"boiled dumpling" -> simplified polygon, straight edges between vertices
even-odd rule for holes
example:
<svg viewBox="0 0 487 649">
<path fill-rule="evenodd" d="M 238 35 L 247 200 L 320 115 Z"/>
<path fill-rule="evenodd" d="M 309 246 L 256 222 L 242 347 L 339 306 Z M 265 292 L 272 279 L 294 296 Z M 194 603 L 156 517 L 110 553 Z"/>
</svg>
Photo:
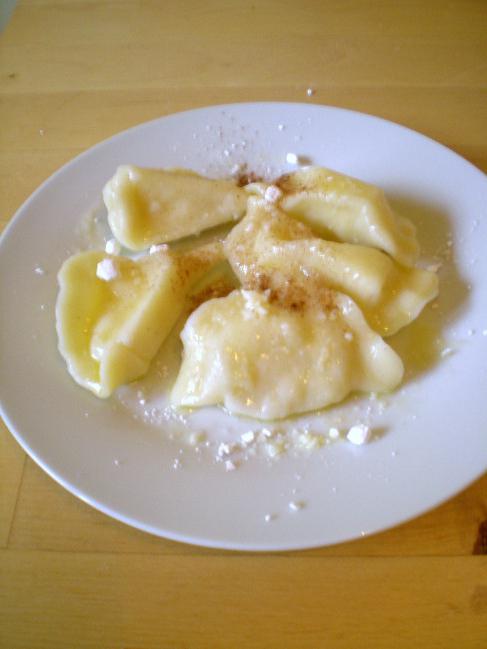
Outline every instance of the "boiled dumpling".
<svg viewBox="0 0 487 649">
<path fill-rule="evenodd" d="M 208 179 L 188 170 L 179 169 L 165 170 L 140 168 L 132 165 L 125 165 L 118 168 L 114 176 L 106 185 L 103 191 L 103 197 L 108 213 L 108 221 L 114 235 L 126 248 L 133 250 L 143 250 L 155 244 L 176 240 L 240 218 L 245 213 L 247 194 L 232 181 Z"/>
<path fill-rule="evenodd" d="M 108 397 L 118 386 L 142 376 L 148 369 L 152 359 L 184 308 L 186 292 L 210 269 L 223 258 L 221 244 L 213 244 L 182 255 L 161 251 L 143 257 L 137 261 L 96 251 L 83 252 L 68 259 L 63 265 L 59 273 L 60 290 L 56 306 L 56 325 L 60 351 L 74 380 L 100 397 Z"/>
<path fill-rule="evenodd" d="M 388 203 L 383 191 L 377 187 L 328 169 L 319 167 L 307 167 L 292 173 L 285 175 L 276 181 L 277 186 L 284 192 L 279 204 L 284 211 L 301 220 L 308 225 L 322 238 L 374 247 L 384 251 L 400 263 L 408 266 L 414 264 L 419 254 L 419 249 L 413 224 L 408 220 L 395 214 Z"/>
<path fill-rule="evenodd" d="M 265 295 L 256 291 L 236 290 L 226 297 L 206 301 L 190 316 L 181 334 L 184 346 L 183 362 L 172 393 L 172 403 L 177 406 L 197 407 L 219 403 L 232 413 L 262 419 L 274 419 L 321 408 L 340 401 L 354 390 L 381 392 L 394 389 L 403 377 L 403 365 L 396 353 L 375 333 L 369 328 L 360 311 L 350 298 L 330 290 L 321 305 L 304 305 L 300 310 L 293 310 L 276 303 L 270 303 Z"/>
<path fill-rule="evenodd" d="M 315 237 L 309 228 L 263 200 L 250 197 L 248 214 L 231 232 L 225 242 L 226 253 L 234 270 L 244 287 L 292 293 L 294 286 L 310 295 L 317 294 L 322 286 L 343 292 L 350 296 L 362 310 L 369 324 L 380 334 L 386 336 L 391 335 L 415 319 L 425 305 L 438 294 L 438 279 L 436 274 L 423 270 L 399 265 L 383 252 L 370 247 L 326 241 Z"/>
</svg>

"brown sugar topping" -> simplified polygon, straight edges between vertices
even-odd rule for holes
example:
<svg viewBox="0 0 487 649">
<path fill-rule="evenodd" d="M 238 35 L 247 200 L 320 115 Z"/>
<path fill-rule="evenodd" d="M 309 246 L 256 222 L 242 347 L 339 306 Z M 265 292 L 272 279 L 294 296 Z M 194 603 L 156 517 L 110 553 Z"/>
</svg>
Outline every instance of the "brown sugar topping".
<svg viewBox="0 0 487 649">
<path fill-rule="evenodd" d="M 290 180 L 293 174 L 283 174 L 273 181 L 273 184 L 280 188 L 285 194 L 290 195 L 304 191 L 308 188 L 306 186 L 304 183 L 296 184 L 296 178 L 294 178 L 292 182 Z"/>
<path fill-rule="evenodd" d="M 211 299 L 225 297 L 236 288 L 229 281 L 222 279 L 216 281 L 190 297 L 190 310 L 193 311 L 203 303 Z"/>
<path fill-rule="evenodd" d="M 237 186 L 242 187 L 250 183 L 259 182 L 263 181 L 263 177 L 258 175 L 251 171 L 252 172 L 243 172 L 238 175 L 235 179 Z"/>
<path fill-rule="evenodd" d="M 219 242 L 208 244 L 181 254 L 175 254 L 174 257 L 179 280 L 183 283 L 187 281 L 197 273 L 207 271 L 213 266 L 224 259 L 222 244 Z"/>
<path fill-rule="evenodd" d="M 267 273 L 254 271 L 249 273 L 244 283 L 244 288 L 268 293 L 269 303 L 275 303 L 289 310 L 296 312 L 301 312 L 313 307 L 317 307 L 327 312 L 331 312 L 337 308 L 334 291 L 309 277 L 306 282 L 287 277 L 278 272 Z"/>
</svg>

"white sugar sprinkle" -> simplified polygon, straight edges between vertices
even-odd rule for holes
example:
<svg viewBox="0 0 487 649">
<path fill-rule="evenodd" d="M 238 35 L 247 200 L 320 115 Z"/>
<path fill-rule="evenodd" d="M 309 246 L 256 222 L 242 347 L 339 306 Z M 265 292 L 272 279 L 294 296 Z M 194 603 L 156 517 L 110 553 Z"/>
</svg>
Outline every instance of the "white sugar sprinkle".
<svg viewBox="0 0 487 649">
<path fill-rule="evenodd" d="M 112 238 L 107 241 L 105 247 L 105 251 L 107 254 L 118 255 L 120 254 L 121 248 L 120 244 L 116 239 Z"/>
<path fill-rule="evenodd" d="M 312 87 L 308 87 L 306 91 L 307 96 L 309 97 L 314 95 L 315 91 Z"/>
<path fill-rule="evenodd" d="M 248 445 L 252 443 L 255 439 L 255 433 L 252 431 L 247 431 L 241 435 L 241 440 L 244 445 Z"/>
<path fill-rule="evenodd" d="M 227 472 L 236 470 L 237 466 L 233 461 L 229 460 L 228 459 L 225 463 L 225 469 Z"/>
<path fill-rule="evenodd" d="M 370 438 L 370 427 L 363 424 L 358 424 L 351 427 L 347 434 L 347 438 L 352 444 L 357 445 L 362 445 L 367 442 Z"/>
<path fill-rule="evenodd" d="M 288 164 L 297 165 L 299 162 L 299 157 L 297 154 L 290 152 L 286 154 L 286 161 Z"/>
<path fill-rule="evenodd" d="M 158 252 L 167 251 L 169 248 L 168 244 L 154 244 L 156 245 L 151 245 L 149 249 L 149 253 L 150 255 L 154 254 Z"/>
<path fill-rule="evenodd" d="M 39 275 L 45 275 L 45 271 L 46 272 L 41 266 L 37 266 L 34 270 L 35 273 Z"/>
<path fill-rule="evenodd" d="M 220 458 L 231 453 L 232 449 L 232 448 L 229 444 L 221 442 L 217 450 L 217 454 Z"/>
<path fill-rule="evenodd" d="M 290 502 L 289 502 L 288 506 L 291 511 L 296 512 L 304 508 L 305 507 L 305 503 L 301 501 L 292 501 Z"/>
<path fill-rule="evenodd" d="M 101 279 L 105 281 L 110 281 L 118 277 L 118 271 L 116 265 L 113 260 L 109 258 L 105 258 L 97 264 L 96 272 L 96 276 Z"/>
<path fill-rule="evenodd" d="M 267 454 L 270 458 L 274 458 L 281 454 L 281 447 L 275 444 L 269 443 L 265 445 L 265 449 Z"/>
<path fill-rule="evenodd" d="M 329 437 L 332 439 L 338 439 L 340 436 L 339 430 L 335 427 L 331 427 L 328 432 Z"/>
<path fill-rule="evenodd" d="M 282 196 L 282 192 L 278 186 L 271 185 L 266 188 L 264 195 L 264 200 L 271 203 L 276 203 Z"/>
</svg>

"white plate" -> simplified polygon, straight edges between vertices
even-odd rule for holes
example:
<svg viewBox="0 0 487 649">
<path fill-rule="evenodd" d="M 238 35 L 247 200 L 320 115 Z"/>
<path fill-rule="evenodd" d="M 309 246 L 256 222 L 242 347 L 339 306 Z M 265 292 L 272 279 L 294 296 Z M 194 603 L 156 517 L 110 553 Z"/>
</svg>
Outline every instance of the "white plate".
<svg viewBox="0 0 487 649">
<path fill-rule="evenodd" d="M 377 118 L 337 108 L 295 104 L 264 103 L 217 106 L 173 115 L 133 128 L 102 143 L 72 161 L 44 183 L 20 209 L 1 240 L 0 255 L 1 370 L 0 389 L 3 416 L 18 441 L 40 466 L 71 492 L 107 514 L 136 527 L 172 539 L 216 547 L 251 550 L 303 548 L 339 542 L 393 526 L 438 505 L 481 475 L 487 469 L 487 419 L 484 394 L 487 381 L 487 215 L 487 180 L 483 174 L 450 150 L 419 134 Z M 54 324 L 57 269 L 76 244 L 75 230 L 82 214 L 99 200 L 101 188 L 119 164 L 128 162 L 148 166 L 185 166 L 216 175 L 245 160 L 254 169 L 276 173 L 286 168 L 285 157 L 289 151 L 308 156 L 313 161 L 382 186 L 397 206 L 418 222 L 420 238 L 429 255 L 446 245 L 451 234 L 453 257 L 441 269 L 440 332 L 454 352 L 425 371 L 413 373 L 405 388 L 391 399 L 392 424 L 381 438 L 362 448 L 339 442 L 305 458 L 288 457 L 271 464 L 250 461 L 231 473 L 189 451 L 185 452 L 183 468 L 175 472 L 172 466 L 177 449 L 158 431 L 135 422 L 112 401 L 101 402 L 72 382 L 57 351 Z M 295 513 L 287 505 L 293 499 L 307 504 Z M 277 514 L 272 522 L 263 521 L 266 513 Z M 37 266 L 46 270 L 44 275 L 34 272 Z"/>
</svg>

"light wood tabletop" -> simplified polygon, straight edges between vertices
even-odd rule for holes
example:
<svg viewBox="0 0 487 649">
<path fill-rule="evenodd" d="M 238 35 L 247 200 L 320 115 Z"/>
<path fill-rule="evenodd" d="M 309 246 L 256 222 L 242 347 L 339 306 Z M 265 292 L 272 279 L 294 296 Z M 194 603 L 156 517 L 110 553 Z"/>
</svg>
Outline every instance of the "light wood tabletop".
<svg viewBox="0 0 487 649">
<path fill-rule="evenodd" d="M 387 118 L 417 130 L 443 143 L 487 172 L 487 3 L 482 0 L 256 1 L 198 0 L 26 0 L 19 2 L 0 40 L 0 222 L 3 227 L 34 189 L 64 163 L 102 139 L 144 121 L 181 110 L 221 103 L 264 100 L 309 102 L 349 108 Z M 0 647 L 8 649 L 46 648 L 134 649 L 242 647 L 423 647 L 482 648 L 487 646 L 487 552 L 487 475 L 435 510 L 390 531 L 353 542 L 300 552 L 250 554 L 204 549 L 153 537 L 110 519 L 63 490 L 27 457 L 2 423 L 0 427 Z"/>
</svg>

